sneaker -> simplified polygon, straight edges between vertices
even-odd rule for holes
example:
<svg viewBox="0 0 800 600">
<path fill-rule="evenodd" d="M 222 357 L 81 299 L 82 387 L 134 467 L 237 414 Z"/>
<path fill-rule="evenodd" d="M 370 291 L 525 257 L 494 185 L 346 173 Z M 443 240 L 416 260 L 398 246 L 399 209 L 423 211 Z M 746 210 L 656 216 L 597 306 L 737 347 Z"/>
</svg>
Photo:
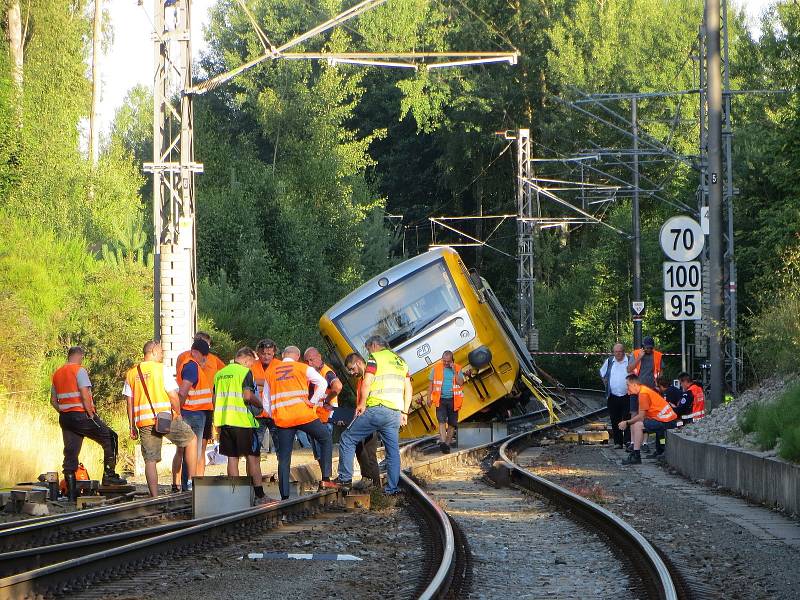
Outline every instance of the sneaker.
<svg viewBox="0 0 800 600">
<path fill-rule="evenodd" d="M 633 451 L 620 463 L 624 466 L 631 465 L 637 465 L 642 463 L 641 456 L 639 452 Z"/>
<path fill-rule="evenodd" d="M 328 482 L 323 482 L 327 484 L 326 489 L 331 489 L 335 488 L 342 489 L 346 491 L 352 488 L 352 480 L 344 481 L 338 477 Z"/>
<path fill-rule="evenodd" d="M 640 449 L 642 451 L 649 451 L 650 449 L 649 443 L 647 442 L 643 442 Z"/>
<path fill-rule="evenodd" d="M 127 485 L 127 479 L 123 478 L 114 472 L 110 472 L 103 475 L 102 480 L 102 486 L 123 485 Z"/>
<path fill-rule="evenodd" d="M 352 485 L 353 490 L 365 491 L 369 490 L 374 487 L 374 483 L 372 479 L 367 477 L 362 477 L 359 481 Z"/>
<path fill-rule="evenodd" d="M 260 498 L 256 498 L 254 502 L 254 506 L 260 506 L 270 504 L 278 503 L 279 501 L 270 497 L 266 495 Z"/>
</svg>

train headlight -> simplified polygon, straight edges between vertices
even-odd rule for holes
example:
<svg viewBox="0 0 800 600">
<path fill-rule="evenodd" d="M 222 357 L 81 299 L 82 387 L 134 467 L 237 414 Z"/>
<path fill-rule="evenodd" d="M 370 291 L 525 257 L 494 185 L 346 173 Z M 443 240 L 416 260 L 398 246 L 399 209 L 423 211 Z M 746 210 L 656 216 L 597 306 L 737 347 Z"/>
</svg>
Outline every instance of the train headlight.
<svg viewBox="0 0 800 600">
<path fill-rule="evenodd" d="M 481 369 L 489 365 L 492 360 L 492 354 L 490 349 L 484 345 L 471 351 L 468 356 L 468 360 L 471 366 L 477 369 Z"/>
</svg>

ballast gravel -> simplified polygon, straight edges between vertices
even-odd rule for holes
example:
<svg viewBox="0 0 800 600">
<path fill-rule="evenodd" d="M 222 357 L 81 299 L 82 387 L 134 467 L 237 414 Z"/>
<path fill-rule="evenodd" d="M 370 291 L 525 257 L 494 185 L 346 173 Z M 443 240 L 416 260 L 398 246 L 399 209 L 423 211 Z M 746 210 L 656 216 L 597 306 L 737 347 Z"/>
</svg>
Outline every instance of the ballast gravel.
<svg viewBox="0 0 800 600">
<path fill-rule="evenodd" d="M 674 475 L 654 461 L 645 461 L 644 465 L 622 467 L 620 462 L 626 453 L 601 446 L 556 444 L 529 449 L 518 457 L 520 463 L 533 472 L 598 502 L 631 524 L 651 542 L 663 551 L 691 582 L 707 589 L 699 597 L 710 599 L 742 600 L 791 599 L 800 597 L 800 550 L 778 540 L 763 539 L 738 524 L 735 519 L 725 518 L 706 509 L 706 504 L 695 501 L 693 496 L 700 493 L 712 507 L 717 496 L 721 501 L 729 497 Z M 771 518 L 770 510 L 751 506 L 750 511 L 764 511 L 755 515 L 765 521 Z"/>
</svg>

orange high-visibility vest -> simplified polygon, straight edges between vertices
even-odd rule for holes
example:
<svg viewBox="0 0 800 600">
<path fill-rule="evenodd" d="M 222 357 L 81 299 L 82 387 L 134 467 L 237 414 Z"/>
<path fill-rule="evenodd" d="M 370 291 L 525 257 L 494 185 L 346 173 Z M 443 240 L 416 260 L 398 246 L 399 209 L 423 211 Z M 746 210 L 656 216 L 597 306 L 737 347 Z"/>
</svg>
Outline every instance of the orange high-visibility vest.
<svg viewBox="0 0 800 600">
<path fill-rule="evenodd" d="M 227 365 L 218 357 L 212 353 L 209 353 L 206 358 L 206 361 L 202 368 L 205 372 L 208 380 L 213 385 L 214 378 L 217 372 Z M 188 350 L 181 353 L 176 360 L 176 364 L 179 368 L 178 373 L 187 360 L 191 359 L 191 350 Z M 176 379 L 178 374 L 176 372 Z"/>
<path fill-rule="evenodd" d="M 79 364 L 67 363 L 56 371 L 52 377 L 52 381 L 55 391 L 59 412 L 85 412 L 77 379 L 77 373 L 83 367 Z"/>
<path fill-rule="evenodd" d="M 661 373 L 661 365 L 663 353 L 653 349 L 653 376 L 655 381 Z M 638 349 L 633 352 L 634 361 L 636 361 L 643 352 L 643 349 Z M 640 363 L 634 368 L 633 373 L 640 376 L 641 364 Z"/>
<path fill-rule="evenodd" d="M 431 401 L 434 406 L 438 407 L 440 403 L 441 393 L 444 375 L 444 366 L 441 361 L 436 363 L 432 382 Z M 463 391 L 462 386 L 458 384 L 457 379 L 462 369 L 460 365 L 453 363 L 453 382 L 452 386 L 453 396 L 454 411 L 460 410 L 463 400 Z"/>
<path fill-rule="evenodd" d="M 297 426 L 312 422 L 318 418 L 315 406 L 309 406 L 308 399 L 308 392 L 309 382 L 306 372 L 309 367 L 305 363 L 291 361 L 280 361 L 276 366 L 268 368 L 266 381 L 269 388 L 269 399 L 272 418 L 277 426 L 285 428 Z"/>
<path fill-rule="evenodd" d="M 692 383 L 689 387 L 688 390 L 692 392 L 693 400 L 692 413 L 685 416 L 694 420 L 703 418 L 705 414 L 704 392 L 701 386 L 697 385 L 696 383 Z"/>
<path fill-rule="evenodd" d="M 139 364 L 152 404 L 152 409 L 145 393 L 142 381 L 138 374 L 138 370 L 135 366 L 126 373 L 126 381 L 132 392 L 133 412 L 136 427 L 142 427 L 154 424 L 157 412 L 171 412 L 171 405 L 168 393 L 165 388 L 163 372 L 164 364 L 153 361 L 144 361 Z"/>
<path fill-rule="evenodd" d="M 176 380 L 179 386 L 183 383 L 182 373 L 183 367 L 190 362 L 194 362 L 198 368 L 198 381 L 193 387 L 189 389 L 186 401 L 182 404 L 182 409 L 191 411 L 214 410 L 213 399 L 213 378 L 209 379 L 205 369 L 198 364 L 190 354 L 181 361 L 180 358 L 176 365 Z M 182 358 L 186 353 L 181 353 Z"/>
<path fill-rule="evenodd" d="M 643 406 L 642 399 L 645 398 L 649 401 L 649 404 L 644 417 L 662 422 L 669 422 L 677 419 L 677 415 L 669 404 L 661 394 L 642 384 L 638 394 L 640 407 Z"/>
<path fill-rule="evenodd" d="M 334 411 L 328 409 L 324 406 L 318 406 L 316 409 L 317 415 L 322 423 L 327 423 Z M 334 372 L 331 368 L 324 364 L 323 365 L 319 372 L 327 381 L 327 374 Z M 338 398 L 335 396 L 328 401 L 327 398 L 322 401 L 327 402 L 329 405 L 335 408 L 338 407 Z M 313 394 L 312 383 L 309 386 L 309 399 Z"/>
<path fill-rule="evenodd" d="M 263 364 L 258 360 L 254 362 L 250 369 L 253 374 L 258 391 L 259 398 L 263 398 L 263 389 L 267 376 L 267 372 L 276 365 L 281 362 L 280 359 L 273 358 L 268 366 L 264 368 Z M 269 416 L 265 408 L 256 418 L 266 418 Z"/>
</svg>

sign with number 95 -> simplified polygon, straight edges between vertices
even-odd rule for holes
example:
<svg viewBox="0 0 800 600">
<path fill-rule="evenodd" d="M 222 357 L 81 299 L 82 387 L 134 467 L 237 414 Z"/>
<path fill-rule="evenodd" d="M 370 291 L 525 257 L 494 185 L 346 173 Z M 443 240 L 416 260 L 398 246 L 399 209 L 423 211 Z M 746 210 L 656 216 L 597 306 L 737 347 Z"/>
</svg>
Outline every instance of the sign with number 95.
<svg viewBox="0 0 800 600">
<path fill-rule="evenodd" d="M 701 291 L 665 291 L 664 296 L 664 315 L 666 320 L 676 321 L 683 320 L 699 320 L 701 317 Z"/>
</svg>

